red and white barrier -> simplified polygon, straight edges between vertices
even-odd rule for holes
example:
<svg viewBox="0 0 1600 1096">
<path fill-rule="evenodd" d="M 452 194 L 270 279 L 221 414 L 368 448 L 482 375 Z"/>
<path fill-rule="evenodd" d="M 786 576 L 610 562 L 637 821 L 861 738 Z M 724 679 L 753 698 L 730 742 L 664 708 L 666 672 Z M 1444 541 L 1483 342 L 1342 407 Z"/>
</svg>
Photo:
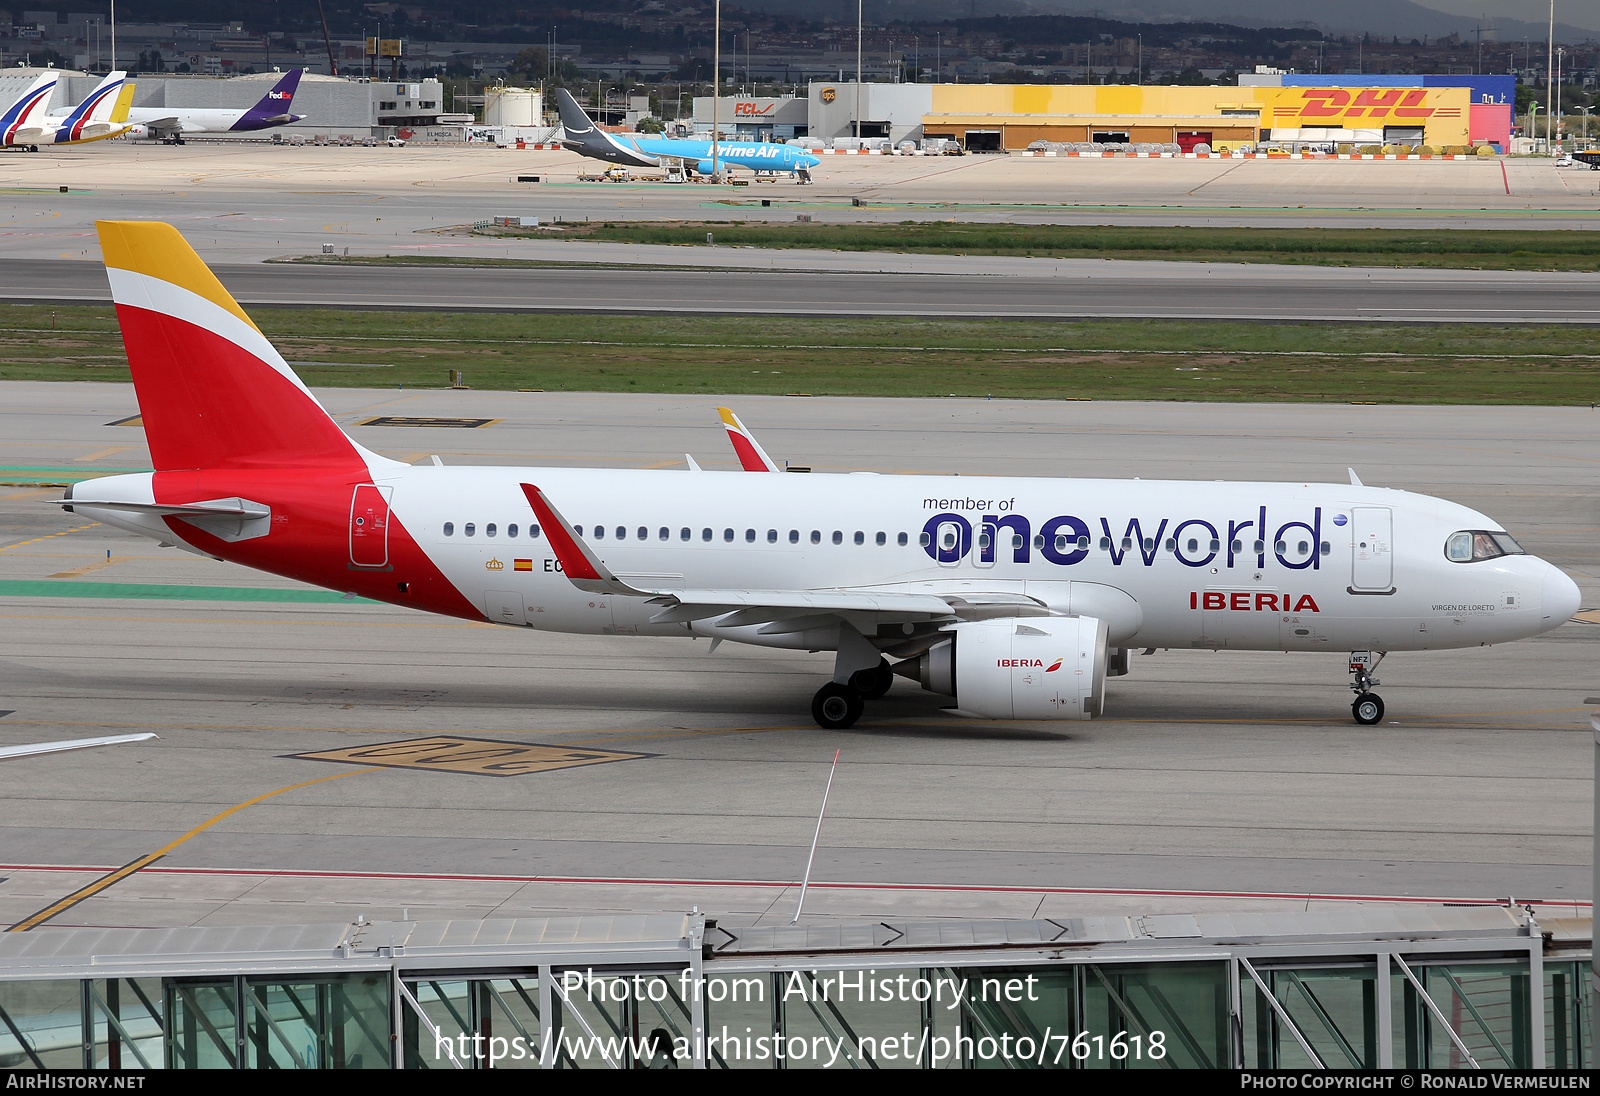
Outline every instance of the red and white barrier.
<svg viewBox="0 0 1600 1096">
<path fill-rule="evenodd" d="M 1262 159 L 1343 160 L 1475 160 L 1490 159 L 1472 154 L 1373 154 L 1349 153 L 1345 154 L 1304 152 L 1298 153 L 1215 152 L 1207 153 L 1157 153 L 1141 152 L 1135 153 L 1058 151 L 1042 150 L 1020 150 L 1013 154 L 1026 157 L 1109 158 Z"/>
</svg>

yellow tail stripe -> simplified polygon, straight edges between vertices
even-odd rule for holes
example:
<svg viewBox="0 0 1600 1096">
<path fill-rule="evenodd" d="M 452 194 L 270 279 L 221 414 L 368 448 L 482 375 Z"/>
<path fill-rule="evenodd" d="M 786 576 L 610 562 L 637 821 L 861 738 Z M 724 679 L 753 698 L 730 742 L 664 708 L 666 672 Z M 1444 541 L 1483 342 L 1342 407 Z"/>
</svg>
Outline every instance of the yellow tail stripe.
<svg viewBox="0 0 1600 1096">
<path fill-rule="evenodd" d="M 98 221 L 97 225 L 105 266 L 143 274 L 178 286 L 210 301 L 230 312 L 254 328 L 253 322 L 182 236 L 173 226 L 162 222 Z"/>
<path fill-rule="evenodd" d="M 135 93 L 136 85 L 131 82 L 125 82 L 118 95 L 109 119 L 112 123 L 122 124 L 127 122 L 132 101 Z"/>
</svg>

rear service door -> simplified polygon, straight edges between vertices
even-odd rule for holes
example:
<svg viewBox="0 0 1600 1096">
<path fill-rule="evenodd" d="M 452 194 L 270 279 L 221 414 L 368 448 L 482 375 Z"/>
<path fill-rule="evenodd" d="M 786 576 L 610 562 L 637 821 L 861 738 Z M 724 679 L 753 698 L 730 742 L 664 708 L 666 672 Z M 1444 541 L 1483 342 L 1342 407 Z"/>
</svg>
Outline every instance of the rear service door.
<svg viewBox="0 0 1600 1096">
<path fill-rule="evenodd" d="M 355 488 L 352 499 L 349 530 L 351 564 L 356 567 L 381 568 L 388 566 L 389 499 L 393 488 L 361 483 Z"/>
</svg>

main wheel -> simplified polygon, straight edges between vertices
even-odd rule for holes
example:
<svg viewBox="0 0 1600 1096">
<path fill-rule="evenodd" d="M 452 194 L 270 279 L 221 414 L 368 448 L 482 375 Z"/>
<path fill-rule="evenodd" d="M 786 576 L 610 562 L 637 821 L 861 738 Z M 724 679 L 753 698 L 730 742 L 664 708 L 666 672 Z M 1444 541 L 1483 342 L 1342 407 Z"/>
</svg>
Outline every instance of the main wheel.
<svg viewBox="0 0 1600 1096">
<path fill-rule="evenodd" d="M 850 686 L 858 692 L 864 700 L 875 700 L 885 695 L 891 687 L 895 676 L 887 659 L 882 659 L 876 667 L 856 672 L 850 679 Z"/>
<path fill-rule="evenodd" d="M 843 729 L 852 726 L 862 714 L 864 706 L 861 694 L 855 689 L 847 685 L 830 682 L 817 691 L 812 702 L 812 715 L 817 724 L 826 729 Z"/>
<path fill-rule="evenodd" d="M 1384 704 L 1381 698 L 1376 694 L 1368 692 L 1358 696 L 1352 705 L 1352 714 L 1356 723 L 1363 725 L 1374 725 L 1381 721 L 1384 713 Z"/>
</svg>

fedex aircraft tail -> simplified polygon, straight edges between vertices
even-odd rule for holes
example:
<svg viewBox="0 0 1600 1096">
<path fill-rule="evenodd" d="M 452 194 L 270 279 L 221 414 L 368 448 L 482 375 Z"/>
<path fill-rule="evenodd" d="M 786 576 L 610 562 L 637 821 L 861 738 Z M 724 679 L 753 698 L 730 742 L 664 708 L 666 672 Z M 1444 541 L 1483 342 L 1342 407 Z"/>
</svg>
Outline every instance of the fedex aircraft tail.
<svg viewBox="0 0 1600 1096">
<path fill-rule="evenodd" d="M 241 132 L 286 124 L 304 117 L 291 114 L 291 109 L 294 97 L 305 69 L 295 69 L 286 74 L 255 104 L 230 128 Z"/>
<path fill-rule="evenodd" d="M 101 221 L 96 225 L 155 470 L 322 468 L 376 469 L 395 463 L 363 449 L 344 433 L 174 227 L 164 223 Z"/>
</svg>

